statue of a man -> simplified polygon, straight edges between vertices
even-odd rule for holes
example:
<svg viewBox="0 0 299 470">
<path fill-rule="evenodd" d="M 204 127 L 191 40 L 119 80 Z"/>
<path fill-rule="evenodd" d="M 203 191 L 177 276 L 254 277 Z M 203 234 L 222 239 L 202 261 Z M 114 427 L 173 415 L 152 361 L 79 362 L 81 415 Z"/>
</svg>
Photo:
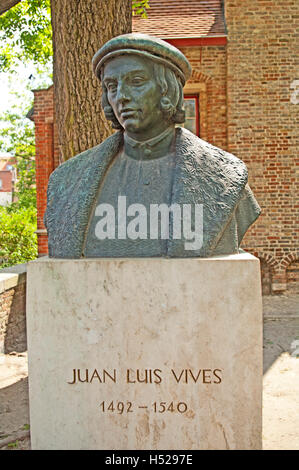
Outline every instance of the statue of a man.
<svg viewBox="0 0 299 470">
<path fill-rule="evenodd" d="M 242 239 L 246 231 L 259 215 L 260 209 L 247 183 L 247 172 L 245 164 L 236 157 L 205 142 L 187 130 L 176 125 L 184 122 L 183 97 L 183 86 L 191 74 L 191 67 L 187 59 L 178 49 L 159 39 L 140 34 L 128 34 L 114 38 L 106 43 L 93 57 L 94 72 L 101 81 L 103 90 L 102 103 L 106 117 L 113 122 L 113 127 L 119 130 L 101 144 L 80 154 L 61 165 L 51 175 L 48 187 L 48 200 L 45 222 L 48 232 L 49 256 L 56 258 L 104 257 L 207 257 L 216 255 L 237 253 Z"/>
</svg>

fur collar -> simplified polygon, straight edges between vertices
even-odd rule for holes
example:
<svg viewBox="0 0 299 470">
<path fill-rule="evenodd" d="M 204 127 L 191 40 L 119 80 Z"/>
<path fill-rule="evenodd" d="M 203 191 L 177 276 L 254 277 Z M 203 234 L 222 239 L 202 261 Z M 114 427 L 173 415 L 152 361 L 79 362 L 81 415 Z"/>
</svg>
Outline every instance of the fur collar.
<svg viewBox="0 0 299 470">
<path fill-rule="evenodd" d="M 210 256 L 232 216 L 233 212 L 241 197 L 247 181 L 247 172 L 245 164 L 234 156 L 213 146 L 195 136 L 190 132 L 182 128 L 176 128 L 176 168 L 174 175 L 172 197 L 172 203 L 185 204 L 203 204 L 204 242 L 202 248 L 197 252 L 193 251 L 191 256 Z M 123 145 L 123 132 L 117 132 L 99 145 L 67 161 L 56 169 L 51 175 L 48 187 L 48 201 L 45 222 L 48 232 L 49 256 L 57 258 L 81 258 L 90 215 L 98 193 L 99 188 L 113 160 Z M 183 240 L 174 240 L 170 239 L 168 243 L 168 257 L 179 257 L 186 256 L 183 245 Z"/>
</svg>

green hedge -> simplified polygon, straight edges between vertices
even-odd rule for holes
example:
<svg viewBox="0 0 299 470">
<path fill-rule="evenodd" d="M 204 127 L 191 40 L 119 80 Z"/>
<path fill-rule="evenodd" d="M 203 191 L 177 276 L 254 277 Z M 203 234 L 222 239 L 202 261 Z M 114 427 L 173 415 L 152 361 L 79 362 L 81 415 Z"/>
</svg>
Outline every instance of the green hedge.
<svg viewBox="0 0 299 470">
<path fill-rule="evenodd" d="M 26 208 L 19 208 L 14 211 L 12 211 L 5 207 L 0 207 L 0 268 L 8 267 L 17 264 L 21 264 L 36 258 L 38 253 L 37 250 L 37 237 L 35 233 L 36 229 L 36 209 L 32 207 Z"/>
</svg>

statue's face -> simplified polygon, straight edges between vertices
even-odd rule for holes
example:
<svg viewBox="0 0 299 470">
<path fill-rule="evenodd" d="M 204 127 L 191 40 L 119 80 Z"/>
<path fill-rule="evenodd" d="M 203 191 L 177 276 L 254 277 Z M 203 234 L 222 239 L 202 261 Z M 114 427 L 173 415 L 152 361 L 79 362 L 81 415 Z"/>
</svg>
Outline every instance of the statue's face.
<svg viewBox="0 0 299 470">
<path fill-rule="evenodd" d="M 107 97 L 117 119 L 122 126 L 130 136 L 139 140 L 147 140 L 157 135 L 165 130 L 169 125 L 163 117 L 160 107 L 161 91 L 155 79 L 153 71 L 153 63 L 148 59 L 137 56 L 133 56 L 128 55 L 114 58 L 105 64 L 102 79 L 107 89 Z"/>
</svg>

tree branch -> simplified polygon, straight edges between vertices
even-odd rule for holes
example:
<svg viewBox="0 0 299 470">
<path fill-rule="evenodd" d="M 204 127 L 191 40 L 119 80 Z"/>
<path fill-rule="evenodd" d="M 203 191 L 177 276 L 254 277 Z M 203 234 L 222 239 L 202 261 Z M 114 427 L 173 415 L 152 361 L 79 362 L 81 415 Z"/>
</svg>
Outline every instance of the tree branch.
<svg viewBox="0 0 299 470">
<path fill-rule="evenodd" d="M 22 0 L 1 0 L 0 5 L 0 15 L 1 15 L 13 7 L 21 1 Z"/>
</svg>

